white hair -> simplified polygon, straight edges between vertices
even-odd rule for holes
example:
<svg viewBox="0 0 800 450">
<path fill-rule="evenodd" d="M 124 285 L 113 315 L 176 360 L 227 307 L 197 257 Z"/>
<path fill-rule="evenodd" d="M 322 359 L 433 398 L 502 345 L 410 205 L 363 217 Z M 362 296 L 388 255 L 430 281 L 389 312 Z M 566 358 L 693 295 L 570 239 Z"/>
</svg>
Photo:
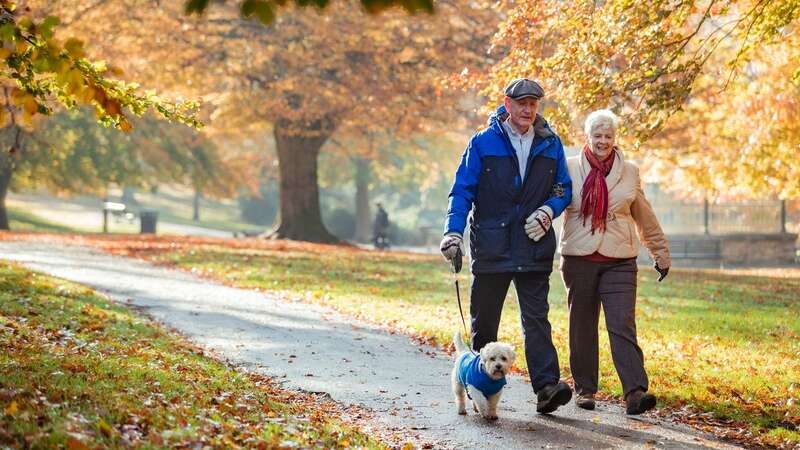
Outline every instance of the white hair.
<svg viewBox="0 0 800 450">
<path fill-rule="evenodd" d="M 586 119 L 584 129 L 587 136 L 590 136 L 595 129 L 599 127 L 608 127 L 616 131 L 620 121 L 619 117 L 610 110 L 606 109 L 602 109 L 591 112 Z"/>
</svg>

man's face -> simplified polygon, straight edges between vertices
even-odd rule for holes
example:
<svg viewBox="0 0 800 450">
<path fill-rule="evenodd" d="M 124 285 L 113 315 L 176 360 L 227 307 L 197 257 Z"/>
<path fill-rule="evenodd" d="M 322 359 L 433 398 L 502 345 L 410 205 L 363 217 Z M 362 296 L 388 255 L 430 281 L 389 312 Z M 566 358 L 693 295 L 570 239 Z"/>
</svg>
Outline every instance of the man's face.
<svg viewBox="0 0 800 450">
<path fill-rule="evenodd" d="M 510 121 L 517 131 L 522 133 L 526 132 L 535 119 L 536 114 L 540 100 L 533 97 L 528 97 L 517 100 L 506 97 L 504 102 L 506 109 L 510 116 Z"/>
</svg>

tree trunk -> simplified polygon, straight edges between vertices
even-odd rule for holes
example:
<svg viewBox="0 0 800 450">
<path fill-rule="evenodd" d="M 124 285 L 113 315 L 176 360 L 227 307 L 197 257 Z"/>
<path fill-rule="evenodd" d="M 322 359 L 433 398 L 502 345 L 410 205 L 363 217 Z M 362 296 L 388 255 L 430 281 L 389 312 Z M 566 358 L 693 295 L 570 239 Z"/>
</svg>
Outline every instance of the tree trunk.
<svg viewBox="0 0 800 450">
<path fill-rule="evenodd" d="M 13 156 L 5 152 L 0 155 L 0 230 L 10 230 L 9 221 L 6 206 L 6 197 L 12 176 L 13 172 Z"/>
<path fill-rule="evenodd" d="M 200 221 L 200 201 L 202 197 L 202 193 L 201 190 L 196 188 L 195 191 L 193 201 L 193 221 Z"/>
<path fill-rule="evenodd" d="M 370 209 L 369 190 L 369 183 L 371 176 L 371 160 L 360 157 L 354 157 L 356 190 L 355 195 L 356 226 L 355 239 L 360 242 L 370 242 L 372 237 L 372 217 Z"/>
<path fill-rule="evenodd" d="M 322 146 L 334 130 L 317 132 L 315 136 L 302 136 L 285 133 L 283 124 L 276 124 L 274 133 L 279 163 L 280 185 L 279 193 L 280 205 L 278 224 L 277 228 L 269 237 L 326 243 L 334 243 L 339 241 L 323 225 L 320 208 L 317 169 L 317 158 Z M 288 125 L 296 128 L 296 123 Z"/>
</svg>

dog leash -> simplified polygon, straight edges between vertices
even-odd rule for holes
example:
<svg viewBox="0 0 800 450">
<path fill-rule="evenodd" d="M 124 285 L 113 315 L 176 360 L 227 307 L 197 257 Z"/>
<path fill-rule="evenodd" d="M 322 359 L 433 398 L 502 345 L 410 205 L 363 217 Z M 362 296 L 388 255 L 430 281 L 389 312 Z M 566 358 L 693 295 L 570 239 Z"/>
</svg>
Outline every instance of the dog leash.
<svg viewBox="0 0 800 450">
<path fill-rule="evenodd" d="M 455 257 L 451 261 L 451 271 L 455 286 L 456 292 L 457 302 L 464 332 L 464 336 L 472 336 L 468 331 L 466 326 L 460 294 L 459 282 L 457 274 L 461 271 L 462 265 L 462 254 L 460 246 L 457 249 Z M 470 344 L 470 350 L 474 355 L 474 352 Z"/>
</svg>

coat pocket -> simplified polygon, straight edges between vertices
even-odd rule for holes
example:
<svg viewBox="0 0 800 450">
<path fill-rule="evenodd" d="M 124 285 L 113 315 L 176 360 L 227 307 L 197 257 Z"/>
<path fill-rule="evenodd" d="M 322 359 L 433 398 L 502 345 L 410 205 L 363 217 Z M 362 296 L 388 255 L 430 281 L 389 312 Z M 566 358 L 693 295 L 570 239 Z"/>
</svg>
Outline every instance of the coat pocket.
<svg viewBox="0 0 800 450">
<path fill-rule="evenodd" d="M 471 233 L 471 246 L 473 259 L 484 261 L 493 261 L 506 259 L 510 258 L 510 230 L 507 222 L 497 224 L 487 225 L 478 224 L 473 226 Z"/>
</svg>

